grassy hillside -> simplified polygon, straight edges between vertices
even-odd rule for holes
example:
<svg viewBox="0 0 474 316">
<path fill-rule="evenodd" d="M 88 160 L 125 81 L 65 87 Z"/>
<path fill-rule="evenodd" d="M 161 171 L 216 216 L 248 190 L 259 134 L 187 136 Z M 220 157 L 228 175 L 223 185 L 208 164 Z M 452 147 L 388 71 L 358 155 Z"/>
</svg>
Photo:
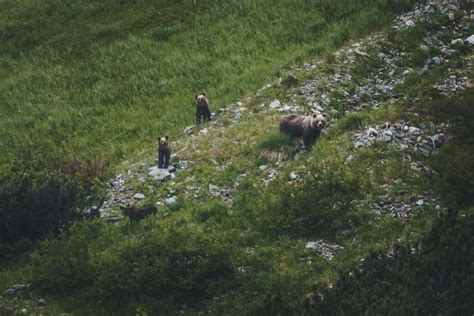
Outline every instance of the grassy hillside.
<svg viewBox="0 0 474 316">
<path fill-rule="evenodd" d="M 54 53 L 62 68 L 76 74 L 78 90 L 68 85 L 56 91 L 73 93 L 60 99 L 75 109 L 65 111 L 72 116 L 54 127 L 71 128 L 71 137 L 45 137 L 49 143 L 23 149 L 19 157 L 14 146 L 2 172 L 9 189 L 1 192 L 2 201 L 20 200 L 22 192 L 43 197 L 51 188 L 64 199 L 26 199 L 23 204 L 8 202 L 9 207 L 27 205 L 33 213 L 41 202 L 61 210 L 77 207 L 69 201 L 93 202 L 89 192 L 76 189 L 93 186 L 121 161 L 128 168 L 107 189 L 127 201 L 140 191 L 147 202 L 158 206 L 158 213 L 136 224 L 125 219 L 114 223 L 119 203 L 112 198 L 104 219 L 79 220 L 58 235 L 40 239 L 28 253 L 7 259 L 0 268 L 0 313 L 58 314 L 64 312 L 80 315 L 212 314 L 219 315 L 435 313 L 468 314 L 472 311 L 472 238 L 473 130 L 472 49 L 459 43 L 449 43 L 474 31 L 473 22 L 462 11 L 473 6 L 464 4 L 451 21 L 446 11 L 420 9 L 421 17 L 409 14 L 414 26 L 390 18 L 396 11 L 408 8 L 408 3 L 376 1 L 297 1 L 289 3 L 245 2 L 175 2 L 157 10 L 168 18 L 168 24 L 158 24 L 148 5 L 140 1 L 102 5 L 84 2 L 61 10 L 70 14 L 55 16 L 58 8 L 32 1 L 32 5 L 52 21 L 70 20 L 72 41 L 63 38 L 61 29 L 53 23 L 29 26 L 39 42 L 13 37 L 17 44 L 3 47 L 10 62 L 25 66 L 40 55 Z M 331 118 L 325 132 L 311 152 L 301 151 L 296 141 L 278 134 L 278 120 L 284 113 L 305 112 L 317 104 Z M 167 132 L 173 138 L 173 163 L 180 166 L 174 177 L 162 182 L 147 175 L 154 159 L 153 136 Z M 178 135 L 193 119 L 192 94 L 203 89 L 210 94 L 213 108 L 230 105 L 211 122 L 192 129 L 190 135 Z M 5 6 L 18 21 L 24 21 L 29 7 Z M 335 50 L 337 46 L 385 25 L 396 25 Z M 25 170 L 15 165 L 18 159 L 31 164 Z M 286 158 L 276 161 L 267 153 L 279 153 Z M 11 291 L 14 284 L 29 284 L 24 289 Z M 50 160 L 58 153 L 67 154 L 64 160 Z M 32 242 L 22 239 L 16 246 L 28 246 Z M 71 45 L 76 53 L 57 49 Z M 25 45 L 23 54 L 15 50 L 16 45 Z M 266 82 L 275 82 L 265 89 L 256 91 Z M 90 122 L 86 111 L 97 111 Z M 17 180 L 10 171 L 15 170 L 23 176 Z M 38 136 L 49 129 L 32 129 Z M 278 98 L 282 107 L 269 106 Z M 43 32 L 50 34 L 51 40 L 44 39 Z M 65 225 L 61 221 L 49 231 Z M 89 32 L 93 26 L 102 32 Z"/>
<path fill-rule="evenodd" d="M 226 106 L 278 77 L 278 72 L 282 67 L 302 58 L 327 51 L 351 38 L 362 35 L 386 24 L 395 12 L 407 8 L 408 0 L 392 1 L 276 1 L 104 1 L 96 2 L 76 0 L 71 2 L 55 1 L 1 1 L 0 6 L 0 134 L 0 209 L 10 226 L 20 227 L 12 213 L 21 212 L 23 219 L 34 219 L 22 232 L 14 231 L 1 238 L 9 240 L 34 236 L 55 228 L 81 214 L 71 214 L 70 210 L 99 203 L 102 198 L 100 184 L 120 162 L 140 159 L 144 152 L 154 152 L 156 136 L 166 134 L 175 137 L 194 120 L 193 95 L 204 90 L 210 95 L 213 111 Z M 38 213 L 55 213 L 45 221 L 57 222 L 45 228 Z"/>
</svg>

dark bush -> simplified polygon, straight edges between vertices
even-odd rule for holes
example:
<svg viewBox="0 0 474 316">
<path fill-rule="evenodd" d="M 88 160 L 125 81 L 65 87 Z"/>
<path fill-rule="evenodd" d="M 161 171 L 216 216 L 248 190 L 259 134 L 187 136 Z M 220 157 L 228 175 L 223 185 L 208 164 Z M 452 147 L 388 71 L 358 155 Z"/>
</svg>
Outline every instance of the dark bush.
<svg viewBox="0 0 474 316">
<path fill-rule="evenodd" d="M 436 223 L 428 236 L 418 245 L 399 245 L 394 247 L 393 251 L 373 253 L 356 269 L 344 274 L 333 289 L 319 289 L 324 299 L 317 308 L 322 314 L 338 315 L 351 314 L 379 314 L 402 315 L 412 314 L 435 315 L 469 315 L 474 309 L 474 285 L 474 238 L 472 234 L 474 227 L 474 217 L 471 210 L 466 214 L 458 214 L 454 212 L 443 217 Z"/>
<path fill-rule="evenodd" d="M 195 301 L 212 298 L 213 294 L 224 292 L 234 279 L 234 270 L 232 256 L 236 253 L 232 246 L 222 238 L 204 232 L 199 226 L 190 224 L 176 225 L 158 224 L 150 218 L 133 227 L 126 222 L 122 227 L 112 226 L 100 221 L 80 222 L 74 225 L 70 232 L 59 239 L 51 239 L 41 243 L 39 250 L 32 256 L 34 261 L 33 285 L 44 292 L 65 293 L 85 288 L 95 296 L 107 303 L 124 300 L 128 302 L 139 301 L 147 297 L 159 302 L 171 302 L 192 305 Z M 138 234 L 127 232 L 128 228 L 139 229 L 140 224 L 146 233 Z"/>
<path fill-rule="evenodd" d="M 362 196 L 363 178 L 358 174 L 353 172 L 338 160 L 335 157 L 330 166 L 313 166 L 311 175 L 305 175 L 302 181 L 293 183 L 289 186 L 286 179 L 274 184 L 267 192 L 261 194 L 260 205 L 250 204 L 246 213 L 250 213 L 252 209 L 258 211 L 258 216 L 255 216 L 255 223 L 260 231 L 273 238 L 283 235 L 298 237 L 309 236 L 317 236 L 330 239 L 335 238 L 335 233 L 348 229 L 357 224 L 357 217 L 354 213 L 353 201 Z"/>
<path fill-rule="evenodd" d="M 52 160 L 49 165 L 36 162 L 34 166 L 30 165 L 27 160 L 17 160 L 11 163 L 10 167 L 3 167 L 0 176 L 0 243 L 12 243 L 21 239 L 35 239 L 49 233 L 57 234 L 61 228 L 66 228 L 73 221 L 79 218 L 95 215 L 85 210 L 87 206 L 98 205 L 101 198 L 101 187 L 98 183 L 98 177 L 105 173 L 106 167 L 96 167 L 93 163 L 87 164 L 81 163 L 77 160 L 67 163 L 63 160 L 59 159 Z"/>
</svg>

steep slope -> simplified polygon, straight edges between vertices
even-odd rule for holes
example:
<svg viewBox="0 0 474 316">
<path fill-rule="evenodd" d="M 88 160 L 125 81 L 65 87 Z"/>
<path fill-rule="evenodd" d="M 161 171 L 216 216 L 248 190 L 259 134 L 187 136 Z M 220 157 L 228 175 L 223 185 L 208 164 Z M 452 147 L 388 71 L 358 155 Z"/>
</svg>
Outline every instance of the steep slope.
<svg viewBox="0 0 474 316">
<path fill-rule="evenodd" d="M 62 1 L 32 1 L 4 1 L 0 2 L 0 127 L 0 211 L 13 230 L 6 234 L 0 233 L 2 241 L 10 242 L 23 238 L 35 238 L 83 215 L 75 210 L 98 203 L 102 198 L 101 182 L 108 178 L 121 162 L 139 159 L 145 148 L 152 148 L 157 134 L 168 134 L 175 138 L 182 128 L 193 121 L 193 95 L 205 89 L 211 96 L 215 106 L 223 106 L 255 90 L 284 66 L 296 60 L 328 51 L 351 38 L 359 36 L 386 24 L 394 14 L 407 7 L 412 1 L 405 0 L 343 1 L 238 1 L 131 1 L 111 0 L 95 3 L 86 0 Z M 18 222 L 28 220 L 27 230 Z M 8 231 L 3 226 L 0 232 Z"/>
<path fill-rule="evenodd" d="M 16 304 L 12 296 L 2 296 L 9 308 L 90 314 L 173 313 L 264 314 L 425 312 L 468 314 L 473 307 L 469 300 L 470 283 L 461 281 L 474 273 L 468 257 L 472 252 L 472 198 L 473 164 L 469 158 L 472 151 L 472 49 L 463 42 L 474 31 L 471 17 L 464 10 L 472 8 L 451 3 L 441 6 L 423 5 L 397 18 L 389 31 L 371 35 L 330 55 L 280 71 L 280 78 L 239 102 L 217 111 L 214 121 L 203 126 L 186 128 L 182 136 L 173 136 L 175 172 L 158 174 L 151 163 L 156 157 L 151 149 L 144 154 L 143 160 L 110 182 L 107 201 L 101 209 L 102 220 L 80 222 L 60 238 L 44 240 L 36 252 L 0 274 L 5 284 L 30 283 L 34 301 Z M 282 114 L 305 112 L 312 108 L 330 115 L 330 124 L 311 152 L 304 152 L 296 142 L 278 134 L 278 121 Z M 158 214 L 136 224 L 119 220 L 118 206 L 129 202 L 137 204 L 150 202 L 159 206 Z M 35 302 L 41 297 L 52 303 L 45 308 Z M 12 291 L 25 298 L 31 290 Z M 444 271 L 438 284 L 436 270 Z M 396 287 L 386 286 L 387 279 Z"/>
</svg>

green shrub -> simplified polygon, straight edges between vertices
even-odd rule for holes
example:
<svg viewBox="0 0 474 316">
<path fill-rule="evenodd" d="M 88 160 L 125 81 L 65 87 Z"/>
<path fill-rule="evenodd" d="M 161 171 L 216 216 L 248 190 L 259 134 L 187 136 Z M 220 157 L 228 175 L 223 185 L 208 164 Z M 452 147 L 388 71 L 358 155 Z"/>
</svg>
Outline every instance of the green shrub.
<svg viewBox="0 0 474 316">
<path fill-rule="evenodd" d="M 157 225 L 151 218 L 136 224 L 131 231 L 122 229 L 133 225 L 125 223 L 120 227 L 114 227 L 102 222 L 78 223 L 66 234 L 59 239 L 50 239 L 41 243 L 39 250 L 32 255 L 33 267 L 33 285 L 42 292 L 55 293 L 69 293 L 73 291 L 86 290 L 107 304 L 115 302 L 125 305 L 123 299 L 129 304 L 151 297 L 156 301 L 191 305 L 200 300 L 211 298 L 216 293 L 222 293 L 231 284 L 234 277 L 233 256 L 235 252 L 232 246 L 222 238 L 205 232 L 198 225 L 190 224 Z M 138 234 L 134 231 L 146 227 L 146 233 Z"/>
<path fill-rule="evenodd" d="M 439 174 L 439 177 L 435 183 L 438 191 L 445 200 L 447 204 L 454 208 L 470 206 L 474 203 L 474 162 L 472 158 L 474 153 L 474 127 L 472 123 L 474 119 L 474 89 L 468 89 L 464 94 L 459 97 L 453 98 L 443 98 L 432 102 L 427 106 L 431 114 L 439 121 L 450 122 L 449 133 L 454 137 L 451 141 L 442 147 L 438 155 L 434 157 L 432 165 Z"/>
<path fill-rule="evenodd" d="M 358 267 L 344 273 L 333 289 L 320 288 L 323 299 L 316 308 L 320 314 L 391 314 L 395 315 L 408 314 L 453 314 L 460 315 L 469 314 L 474 308 L 473 295 L 474 267 L 472 263 L 474 259 L 474 238 L 472 234 L 474 227 L 474 217 L 471 209 L 465 213 L 454 212 L 443 217 L 436 223 L 427 237 L 418 245 L 395 245 L 391 252 L 379 252 L 373 253 Z"/>
<path fill-rule="evenodd" d="M 108 169 L 107 163 L 99 161 L 82 160 L 77 157 L 71 160 L 66 155 L 60 158 L 53 158 L 47 162 L 33 158 L 34 152 L 25 151 L 23 157 L 11 160 L 9 164 L 4 164 L 0 171 L 0 242 L 12 243 L 20 239 L 35 239 L 49 233 L 58 233 L 60 228 L 66 229 L 72 221 L 80 218 L 97 216 L 97 207 L 95 212 L 85 209 L 94 205 L 99 207 L 103 194 L 103 189 L 100 181 L 104 179 Z"/>
<path fill-rule="evenodd" d="M 358 224 L 358 219 L 354 211 L 353 201 L 361 197 L 364 184 L 363 176 L 345 166 L 341 161 L 334 157 L 330 162 L 326 161 L 320 165 L 316 164 L 310 167 L 311 175 L 301 174 L 304 180 L 288 185 L 288 176 L 284 176 L 267 190 L 258 194 L 261 197 L 257 200 L 252 200 L 245 208 L 244 214 L 251 214 L 256 212 L 254 223 L 262 233 L 273 238 L 283 235 L 297 237 L 317 235 L 322 238 L 335 238 L 337 233 Z"/>
</svg>

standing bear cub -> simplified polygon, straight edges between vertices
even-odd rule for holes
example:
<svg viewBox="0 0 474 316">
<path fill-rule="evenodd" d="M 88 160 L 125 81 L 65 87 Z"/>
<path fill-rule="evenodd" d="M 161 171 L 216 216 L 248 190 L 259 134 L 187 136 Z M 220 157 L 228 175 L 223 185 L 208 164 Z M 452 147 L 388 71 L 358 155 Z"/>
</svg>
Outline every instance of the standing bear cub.
<svg viewBox="0 0 474 316">
<path fill-rule="evenodd" d="M 309 115 L 295 115 L 295 114 L 283 116 L 280 120 L 279 127 L 281 132 L 285 133 L 293 137 L 297 138 L 302 137 L 305 149 L 310 150 L 315 142 L 319 137 L 322 130 L 325 126 L 327 122 L 326 115 L 318 113 L 313 113 Z"/>
<path fill-rule="evenodd" d="M 170 137 L 166 136 L 164 138 L 158 137 L 157 141 L 158 145 L 158 159 L 159 163 L 158 167 L 161 168 L 168 168 L 170 160 L 171 152 L 171 148 L 169 142 L 169 138 Z"/>
<path fill-rule="evenodd" d="M 210 121 L 211 119 L 211 113 L 209 105 L 209 102 L 205 93 L 201 93 L 200 95 L 195 95 L 196 103 L 196 124 L 200 124 L 202 118 L 203 121 Z"/>
</svg>

